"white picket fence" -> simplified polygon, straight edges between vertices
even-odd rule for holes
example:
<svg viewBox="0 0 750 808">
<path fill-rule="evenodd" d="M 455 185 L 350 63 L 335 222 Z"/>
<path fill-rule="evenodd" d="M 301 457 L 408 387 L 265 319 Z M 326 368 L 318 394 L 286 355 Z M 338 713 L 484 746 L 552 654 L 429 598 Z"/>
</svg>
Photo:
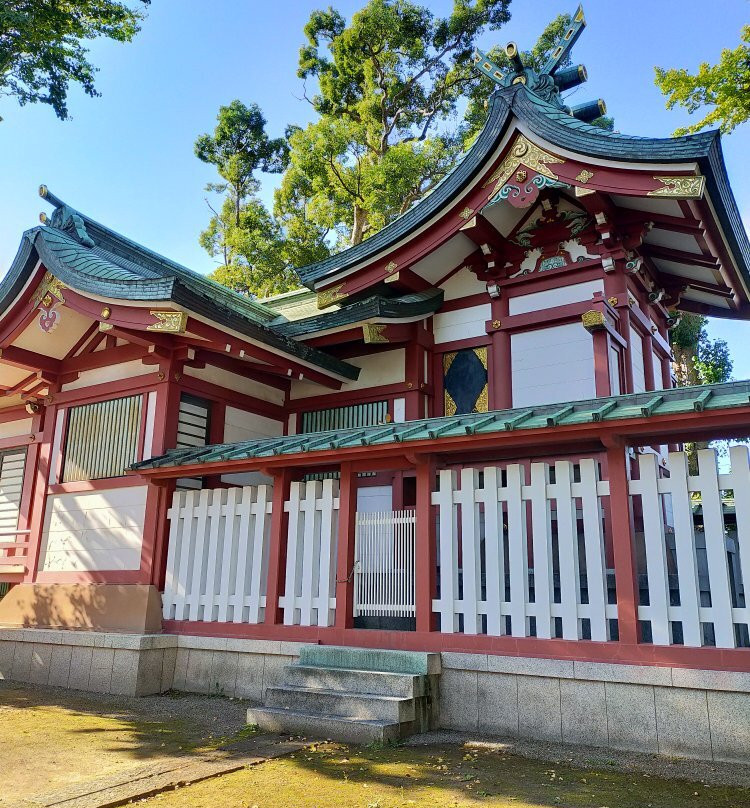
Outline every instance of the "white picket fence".
<svg viewBox="0 0 750 808">
<path fill-rule="evenodd" d="M 750 584 L 750 468 L 747 446 L 736 446 L 729 449 L 731 469 L 726 473 L 718 473 L 716 452 L 712 449 L 698 450 L 698 475 L 689 474 L 687 455 L 683 452 L 670 453 L 668 459 L 668 476 L 661 475 L 655 455 L 646 454 L 639 457 L 639 478 L 629 482 L 635 505 L 641 501 L 649 605 L 639 606 L 639 619 L 650 622 L 653 644 L 668 645 L 674 641 L 672 623 L 681 623 L 682 640 L 685 645 L 695 647 L 707 644 L 702 624 L 713 624 L 713 638 L 717 647 L 732 648 L 736 645 L 735 624 L 746 625 L 750 622 L 750 607 L 737 605 Z M 722 491 L 733 490 L 736 513 L 736 536 L 729 537 L 723 514 Z M 700 534 L 695 530 L 694 507 L 699 503 L 702 509 L 704 531 Z M 677 583 L 678 598 L 674 597 L 674 582 L 670 593 L 670 578 Z M 680 605 L 671 605 L 677 599 Z"/>
<path fill-rule="evenodd" d="M 169 513 L 170 527 L 163 609 L 165 619 L 246 623 L 262 623 L 265 603 L 272 487 L 262 485 L 194 491 L 175 491 Z"/>
<path fill-rule="evenodd" d="M 525 467 L 519 464 L 481 469 L 463 469 L 459 475 L 449 470 L 440 471 L 438 489 L 431 498 L 439 513 L 438 540 L 440 597 L 433 601 L 433 610 L 440 614 L 441 632 L 453 633 L 530 636 L 529 617 L 535 617 L 537 638 L 555 637 L 553 619 L 561 618 L 563 639 L 581 639 L 583 618 L 589 620 L 591 640 L 608 640 L 608 621 L 617 617 L 616 605 L 608 605 L 601 498 L 609 495 L 609 483 L 599 479 L 597 463 L 592 459 L 579 460 L 580 480 L 574 482 L 574 464 L 565 460 L 554 463 L 554 483 L 547 463 L 531 463 L 529 483 L 525 481 Z M 580 570 L 586 569 L 587 603 L 583 602 Z M 554 566 L 559 573 L 559 603 L 554 600 Z M 530 598 L 529 567 L 533 569 L 534 599 Z M 583 540 L 583 554 L 579 553 L 579 531 Z M 506 617 L 510 617 L 510 632 L 506 632 Z M 557 565 L 553 556 L 557 546 Z"/>
<path fill-rule="evenodd" d="M 354 616 L 386 616 L 407 617 L 415 615 L 415 577 L 414 572 L 416 515 L 413 510 L 357 513 L 355 539 Z"/>
<path fill-rule="evenodd" d="M 334 622 L 339 499 L 338 480 L 327 479 L 321 481 L 295 482 L 291 484 L 290 497 L 285 506 L 288 515 L 288 532 L 286 566 L 285 593 L 278 601 L 283 611 L 284 625 L 329 626 Z"/>
</svg>

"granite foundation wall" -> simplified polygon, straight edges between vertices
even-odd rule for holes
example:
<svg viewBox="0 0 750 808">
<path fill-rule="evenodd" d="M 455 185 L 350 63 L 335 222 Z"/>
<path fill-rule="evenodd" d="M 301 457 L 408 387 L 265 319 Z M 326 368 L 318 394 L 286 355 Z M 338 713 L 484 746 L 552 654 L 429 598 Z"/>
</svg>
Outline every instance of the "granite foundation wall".
<svg viewBox="0 0 750 808">
<path fill-rule="evenodd" d="M 441 727 L 483 734 L 525 738 L 698 759 L 750 763 L 750 673 L 743 673 L 507 657 L 473 654 L 443 653 L 440 687 Z"/>
</svg>

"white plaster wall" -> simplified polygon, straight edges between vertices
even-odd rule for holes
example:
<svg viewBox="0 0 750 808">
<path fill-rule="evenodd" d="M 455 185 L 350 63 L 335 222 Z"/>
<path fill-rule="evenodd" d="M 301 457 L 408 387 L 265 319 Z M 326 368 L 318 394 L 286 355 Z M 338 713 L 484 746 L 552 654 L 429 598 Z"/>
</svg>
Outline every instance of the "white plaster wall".
<svg viewBox="0 0 750 808">
<path fill-rule="evenodd" d="M 630 341 L 633 377 L 633 392 L 642 392 L 646 391 L 644 360 L 643 339 L 640 333 L 632 326 L 630 326 Z"/>
<path fill-rule="evenodd" d="M 250 395 L 267 402 L 277 404 L 284 404 L 284 391 L 263 384 L 228 371 L 211 366 L 204 368 L 197 368 L 185 367 L 185 374 L 246 395 Z M 248 363 L 249 370 L 253 367 L 253 363 Z M 263 369 L 259 364 L 258 369 Z"/>
<path fill-rule="evenodd" d="M 348 362 L 362 369 L 357 380 L 345 384 L 341 390 L 341 394 L 349 391 L 399 383 L 405 381 L 405 349 L 397 349 L 347 359 Z M 299 399 L 329 393 L 329 389 L 303 380 L 292 383 L 291 392 L 291 399 Z"/>
<path fill-rule="evenodd" d="M 140 565 L 147 487 L 143 485 L 104 490 L 48 495 L 42 542 L 40 569 L 46 572 L 71 572 L 101 570 L 137 570 Z"/>
<path fill-rule="evenodd" d="M 463 268 L 440 285 L 444 292 L 444 300 L 451 300 L 477 294 L 486 293 L 486 284 L 478 280 L 472 271 L 467 268 Z"/>
<path fill-rule="evenodd" d="M 558 287 L 548 290 L 516 296 L 509 299 L 509 314 L 513 315 L 531 312 L 568 304 L 590 300 L 595 292 L 604 292 L 604 280 L 598 280 Z"/>
<path fill-rule="evenodd" d="M 119 380 L 148 374 L 154 372 L 154 365 L 144 365 L 141 360 L 134 360 L 129 362 L 125 362 L 95 369 L 82 371 L 77 379 L 63 386 L 61 390 L 68 391 Z"/>
<path fill-rule="evenodd" d="M 511 351 L 513 406 L 518 407 L 556 403 L 595 397 L 593 339 L 579 322 L 564 325 L 513 334 L 511 338 Z"/>
<path fill-rule="evenodd" d="M 491 319 L 491 305 L 488 303 L 436 314 L 433 318 L 433 330 L 435 343 L 451 342 L 486 335 L 486 322 Z"/>
<path fill-rule="evenodd" d="M 661 357 L 655 352 L 652 352 L 652 357 L 654 381 L 654 389 L 660 390 L 664 388 Z"/>
<path fill-rule="evenodd" d="M 283 422 L 272 419 L 233 407 L 226 407 L 223 441 L 229 443 L 279 436 L 283 434 Z M 221 477 L 221 481 L 234 485 L 251 485 L 266 484 L 270 482 L 270 477 L 256 472 L 229 474 Z"/>
<path fill-rule="evenodd" d="M 0 423 L 0 439 L 9 438 L 29 435 L 32 431 L 32 418 L 18 420 Z"/>
</svg>

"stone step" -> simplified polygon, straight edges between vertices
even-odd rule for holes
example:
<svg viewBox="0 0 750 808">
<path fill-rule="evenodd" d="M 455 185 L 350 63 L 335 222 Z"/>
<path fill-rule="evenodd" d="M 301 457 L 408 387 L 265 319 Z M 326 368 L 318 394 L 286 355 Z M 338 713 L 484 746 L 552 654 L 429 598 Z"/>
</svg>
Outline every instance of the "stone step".
<svg viewBox="0 0 750 808">
<path fill-rule="evenodd" d="M 376 649 L 315 645 L 305 645 L 300 650 L 299 664 L 303 666 L 333 668 L 341 668 L 350 670 L 369 671 L 423 675 L 440 673 L 440 654 L 434 653 L 380 649 Z"/>
<path fill-rule="evenodd" d="M 357 670 L 342 668 L 329 668 L 295 664 L 286 666 L 284 673 L 285 684 L 294 687 L 305 687 L 342 692 L 390 696 L 410 698 L 426 695 L 426 677 L 420 675 Z"/>
<path fill-rule="evenodd" d="M 267 689 L 264 702 L 265 706 L 295 710 L 317 715 L 346 717 L 354 719 L 379 720 L 404 723 L 415 721 L 414 698 L 355 693 L 304 687 L 273 687 Z"/>
<path fill-rule="evenodd" d="M 409 726 L 384 720 L 369 720 L 338 716 L 324 716 L 275 707 L 254 707 L 247 710 L 247 722 L 251 725 L 256 725 L 261 729 L 272 732 L 280 732 L 320 739 L 332 739 L 359 744 L 382 743 L 398 740 Z"/>
</svg>

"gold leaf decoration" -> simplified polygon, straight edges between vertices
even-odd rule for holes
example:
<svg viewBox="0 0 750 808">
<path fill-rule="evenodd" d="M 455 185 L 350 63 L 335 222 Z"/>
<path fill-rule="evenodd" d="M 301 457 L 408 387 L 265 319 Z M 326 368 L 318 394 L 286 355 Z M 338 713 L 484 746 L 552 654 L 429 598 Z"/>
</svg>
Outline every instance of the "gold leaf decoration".
<svg viewBox="0 0 750 808">
<path fill-rule="evenodd" d="M 576 176 L 575 180 L 584 184 L 593 178 L 594 172 L 584 169 Z"/>
<path fill-rule="evenodd" d="M 473 217 L 475 212 L 472 208 L 467 206 L 459 213 L 459 217 L 467 221 Z"/>
<path fill-rule="evenodd" d="M 581 320 L 584 327 L 588 330 L 597 330 L 604 327 L 605 323 L 605 318 L 602 312 L 595 310 L 590 310 L 585 312 L 581 316 Z"/>
<path fill-rule="evenodd" d="M 545 151 L 530 141 L 523 134 L 518 134 L 509 152 L 498 167 L 484 184 L 483 188 L 494 182 L 496 183 L 493 193 L 498 192 L 518 168 L 522 165 L 553 180 L 557 180 L 558 176 L 549 168 L 547 164 L 562 164 L 566 161 Z"/>
<path fill-rule="evenodd" d="M 397 269 L 398 265 L 395 261 L 390 261 L 385 267 L 385 271 L 390 274 L 391 273 L 396 269 Z"/>
<path fill-rule="evenodd" d="M 375 324 L 367 323 L 362 326 L 364 342 L 368 344 L 388 343 L 389 339 L 385 333 L 387 325 L 383 324 Z"/>
<path fill-rule="evenodd" d="M 342 294 L 341 290 L 344 284 L 340 284 L 324 290 L 317 294 L 317 309 L 324 309 L 332 305 L 340 300 L 345 299 L 346 295 Z"/>
<path fill-rule="evenodd" d="M 654 180 L 662 183 L 663 187 L 648 192 L 647 196 L 656 196 L 678 198 L 698 198 L 702 197 L 705 185 L 705 178 L 702 176 L 653 176 Z"/>
<path fill-rule="evenodd" d="M 47 298 L 48 294 L 51 295 L 61 303 L 65 303 L 64 297 L 62 291 L 63 289 L 67 288 L 63 283 L 49 272 L 46 272 L 40 284 L 34 294 L 33 298 L 33 302 L 35 306 L 39 304 Z M 45 307 L 50 305 L 46 302 Z"/>
<path fill-rule="evenodd" d="M 166 333 L 184 333 L 187 320 L 187 313 L 180 311 L 150 311 L 150 314 L 155 317 L 157 321 L 147 327 L 147 331 L 154 331 Z"/>
</svg>

